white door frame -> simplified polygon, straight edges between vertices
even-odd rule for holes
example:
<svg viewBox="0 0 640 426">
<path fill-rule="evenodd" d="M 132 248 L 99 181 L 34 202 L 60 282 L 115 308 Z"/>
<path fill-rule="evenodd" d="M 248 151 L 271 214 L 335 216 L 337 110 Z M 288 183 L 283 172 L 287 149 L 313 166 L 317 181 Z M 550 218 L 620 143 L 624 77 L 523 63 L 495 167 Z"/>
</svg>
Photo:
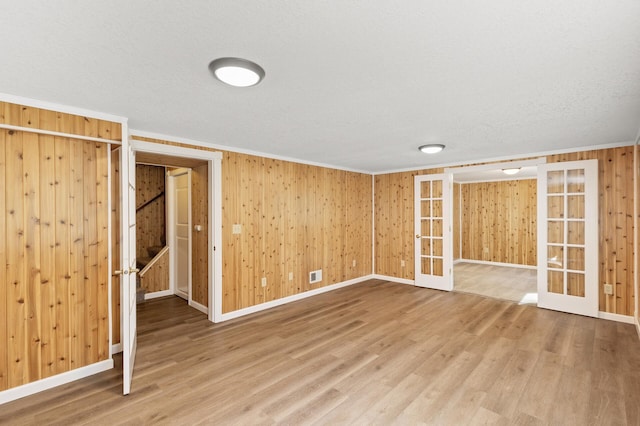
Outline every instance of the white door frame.
<svg viewBox="0 0 640 426">
<path fill-rule="evenodd" d="M 222 210 L 221 206 L 222 202 L 221 167 L 222 153 L 216 152 L 134 140 L 130 139 L 130 144 L 136 152 L 173 157 L 181 157 L 206 161 L 208 165 L 208 196 L 209 200 L 208 217 L 208 260 L 208 319 L 212 322 L 220 322 L 222 318 Z M 132 132 L 133 136 L 138 132 Z"/>
<path fill-rule="evenodd" d="M 192 292 L 192 244 L 193 240 L 192 231 L 192 206 L 191 187 L 192 183 L 191 178 L 192 169 L 188 168 L 180 168 L 167 173 L 167 227 L 167 235 L 170 249 L 169 250 L 170 267 L 169 280 L 170 290 L 172 294 L 177 295 L 179 291 L 176 278 L 178 272 L 176 234 L 175 224 L 176 216 L 177 200 L 175 194 L 175 178 L 187 174 L 188 180 L 187 184 L 189 193 L 188 198 L 188 207 L 189 227 L 188 238 L 189 242 L 188 253 L 188 261 L 190 266 L 188 274 L 187 292 L 186 297 L 189 305 L 193 307 Z M 207 308 L 206 313 L 209 313 Z"/>
</svg>

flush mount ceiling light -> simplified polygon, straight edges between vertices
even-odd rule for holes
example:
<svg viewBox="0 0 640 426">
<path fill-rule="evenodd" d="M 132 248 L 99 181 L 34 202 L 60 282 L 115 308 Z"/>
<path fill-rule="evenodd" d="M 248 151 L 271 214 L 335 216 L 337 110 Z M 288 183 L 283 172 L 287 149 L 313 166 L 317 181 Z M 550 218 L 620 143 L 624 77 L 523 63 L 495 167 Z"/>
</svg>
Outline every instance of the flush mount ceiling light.
<svg viewBox="0 0 640 426">
<path fill-rule="evenodd" d="M 426 144 L 428 145 L 423 145 L 419 147 L 419 150 L 424 153 L 429 154 L 433 154 L 441 152 L 445 147 L 445 145 L 441 144 Z"/>
<path fill-rule="evenodd" d="M 510 175 L 514 175 L 518 173 L 521 169 L 522 168 L 506 168 L 501 170 L 505 174 Z"/>
<path fill-rule="evenodd" d="M 244 59 L 227 57 L 213 60 L 209 65 L 209 69 L 217 79 L 226 84 L 237 87 L 248 87 L 256 85 L 264 78 L 265 74 L 264 69 L 255 63 Z"/>
</svg>

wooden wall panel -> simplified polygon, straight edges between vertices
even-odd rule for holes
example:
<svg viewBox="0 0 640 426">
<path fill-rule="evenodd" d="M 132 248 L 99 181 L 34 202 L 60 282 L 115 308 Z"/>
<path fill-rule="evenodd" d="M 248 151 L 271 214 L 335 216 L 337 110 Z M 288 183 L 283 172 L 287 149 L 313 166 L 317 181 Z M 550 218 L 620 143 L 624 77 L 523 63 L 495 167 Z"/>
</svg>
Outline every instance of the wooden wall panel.
<svg viewBox="0 0 640 426">
<path fill-rule="evenodd" d="M 208 219 L 208 165 L 205 164 L 194 168 L 193 167 L 191 176 L 192 182 L 192 222 L 194 226 L 198 225 L 202 226 L 202 231 L 192 231 L 192 299 L 204 306 L 208 306 L 208 252 L 209 248 L 208 241 L 209 230 Z"/>
<path fill-rule="evenodd" d="M 466 259 L 534 266 L 537 264 L 537 180 L 533 179 L 462 184 L 462 258 Z"/>
<path fill-rule="evenodd" d="M 0 218 L 3 239 L 0 243 L 0 263 L 7 266 L 0 273 L 0 313 L 2 321 L 0 335 L 0 391 L 107 359 L 109 338 L 108 313 L 108 246 L 105 236 L 108 231 L 108 193 L 107 146 L 79 140 L 41 135 L 27 132 L 2 130 L 0 138 L 0 189 L 3 208 Z M 119 138 L 120 125 L 7 103 L 0 103 L 0 122 L 26 127 L 41 128 L 97 137 Z"/>
<path fill-rule="evenodd" d="M 120 220 L 120 159 L 121 147 L 111 151 L 111 214 L 111 229 L 112 257 L 111 270 L 115 271 L 120 269 L 120 231 L 121 233 Z M 120 291 L 121 281 L 118 276 L 112 276 L 111 281 L 111 306 L 112 344 L 120 344 L 120 320 L 121 316 L 120 307 Z"/>
<path fill-rule="evenodd" d="M 462 210 L 461 206 L 462 196 L 462 186 L 458 183 L 453 183 L 453 204 L 452 208 L 453 212 L 453 260 L 459 260 L 462 256 L 461 242 L 462 232 L 462 228 L 461 224 L 462 220 Z"/>
<path fill-rule="evenodd" d="M 160 253 L 153 264 L 145 272 L 140 274 L 140 284 L 146 293 L 151 293 L 170 289 L 169 288 L 169 250 Z"/>
<path fill-rule="evenodd" d="M 165 168 L 157 166 L 137 164 L 136 169 L 136 248 L 137 258 L 147 258 L 151 257 L 147 249 L 150 247 L 157 246 L 163 247 L 166 243 L 166 208 L 165 204 L 166 196 L 162 196 L 152 201 L 157 195 L 165 192 Z"/>
<path fill-rule="evenodd" d="M 569 161 L 595 158 L 599 160 L 599 194 L 600 276 L 600 310 L 623 315 L 633 315 L 633 195 L 633 146 L 547 156 L 547 162 Z M 441 168 L 411 172 L 377 175 L 375 188 L 376 210 L 375 221 L 376 273 L 399 278 L 413 279 L 413 178 L 414 174 L 439 173 Z M 604 282 L 614 284 L 614 296 L 604 296 L 603 287 Z M 397 263 L 405 257 L 408 267 L 401 271 Z"/>
<path fill-rule="evenodd" d="M 222 152 L 222 188 L 223 312 L 229 312 L 339 282 L 368 275 L 372 270 L 371 226 L 372 222 L 372 191 L 370 175 L 336 170 L 229 152 Z M 212 151 L 218 150 L 135 136 L 137 140 Z M 309 271 L 323 269 L 323 281 L 312 285 L 308 283 Z M 232 224 L 241 224 L 242 234 L 232 234 Z M 267 277 L 267 287 L 261 287 L 261 277 Z M 293 279 L 288 279 L 291 271 Z"/>
<path fill-rule="evenodd" d="M 223 311 L 227 312 L 369 274 L 371 270 L 371 176 L 234 153 L 225 153 L 223 164 Z M 309 284 L 309 271 L 323 269 L 323 281 L 316 284 Z M 240 224 L 243 228 L 242 234 L 231 234 L 232 224 Z M 267 277 L 267 286 L 263 288 L 260 282 L 262 277 Z"/>
</svg>

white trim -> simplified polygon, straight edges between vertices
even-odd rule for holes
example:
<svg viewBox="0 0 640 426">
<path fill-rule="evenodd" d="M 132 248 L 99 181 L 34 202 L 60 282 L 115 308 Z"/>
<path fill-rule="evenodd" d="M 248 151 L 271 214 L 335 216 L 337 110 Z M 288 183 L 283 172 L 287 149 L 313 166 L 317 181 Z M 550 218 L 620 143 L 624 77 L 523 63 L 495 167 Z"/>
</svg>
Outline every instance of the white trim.
<svg viewBox="0 0 640 426">
<path fill-rule="evenodd" d="M 640 320 L 638 320 L 638 315 L 636 315 L 635 320 L 635 324 L 638 335 L 639 339 L 640 337 Z"/>
<path fill-rule="evenodd" d="M 0 392 L 0 404 L 2 404 L 22 398 L 40 392 L 68 383 L 105 371 L 114 368 L 114 364 L 113 359 L 108 359 L 103 361 L 56 375 L 19 386 Z"/>
<path fill-rule="evenodd" d="M 623 323 L 632 324 L 634 323 L 634 319 L 633 316 L 622 315 L 618 314 L 599 311 L 598 314 L 598 318 L 600 319 L 614 321 Z"/>
<path fill-rule="evenodd" d="M 412 285 L 415 286 L 415 281 L 413 280 L 389 276 L 378 274 L 372 274 L 374 275 L 370 278 L 377 279 L 378 279 L 392 282 L 400 284 Z"/>
<path fill-rule="evenodd" d="M 461 185 L 470 184 L 485 183 L 496 182 L 509 181 L 532 180 L 536 180 L 538 176 L 528 176 L 530 177 L 524 176 L 514 177 L 514 175 L 503 175 L 505 176 L 498 179 L 495 178 L 491 179 L 482 179 L 470 181 L 453 181 L 456 183 Z M 460 168 L 460 170 L 464 170 L 464 168 Z M 458 173 L 461 174 L 463 173 Z"/>
<path fill-rule="evenodd" d="M 144 295 L 144 300 L 149 300 L 162 297 L 171 296 L 175 293 L 170 289 L 168 290 L 162 290 L 154 292 L 146 293 Z"/>
<path fill-rule="evenodd" d="M 122 123 L 127 123 L 128 118 L 121 116 L 94 111 L 76 107 L 28 98 L 4 93 L 0 93 L 0 101 L 49 110 L 57 112 L 66 113 L 85 117 L 89 117 L 107 121 Z"/>
<path fill-rule="evenodd" d="M 526 160 L 502 162 L 487 164 L 476 165 L 460 167 L 448 167 L 444 169 L 444 173 L 448 173 L 457 174 L 478 172 L 491 171 L 500 168 L 506 168 L 529 167 L 536 166 L 547 163 L 546 157 L 538 157 L 538 158 Z M 516 176 L 509 176 L 507 180 L 514 180 Z M 532 177 L 526 179 L 536 179 L 537 175 Z"/>
<path fill-rule="evenodd" d="M 64 133 L 63 132 L 51 131 L 41 129 L 18 126 L 0 123 L 0 128 L 8 130 L 12 130 L 22 132 L 26 132 L 64 138 L 77 139 L 85 141 L 90 141 L 108 144 L 111 145 L 111 144 L 121 146 L 121 141 L 105 139 L 106 138 L 101 138 L 86 136 L 78 134 Z"/>
<path fill-rule="evenodd" d="M 195 301 L 191 300 L 189 300 L 188 304 L 192 307 L 205 314 L 209 314 L 207 313 L 209 312 L 207 307 Z"/>
<path fill-rule="evenodd" d="M 443 163 L 435 164 L 425 164 L 424 166 L 375 172 L 367 172 L 377 175 L 406 172 L 412 172 L 440 168 L 457 167 L 466 166 L 471 164 L 497 162 L 516 160 L 529 157 L 547 156 L 568 153 L 581 152 L 606 149 L 629 146 L 635 142 L 625 141 L 615 143 L 586 146 L 556 150 L 527 153 L 515 154 L 508 156 L 488 158 L 479 158 L 462 162 Z"/>
<path fill-rule="evenodd" d="M 463 262 L 467 263 L 480 264 L 494 266 L 508 267 L 526 269 L 534 270 L 537 269 L 537 265 L 532 266 L 532 265 L 513 264 L 511 263 L 495 262 L 478 260 L 474 260 L 459 258 L 455 263 L 459 263 Z"/>
<path fill-rule="evenodd" d="M 209 299 L 209 314 L 209 321 L 214 322 L 220 322 L 219 318 L 222 314 L 222 210 L 222 183 L 221 163 L 223 156 L 221 152 L 217 152 L 136 140 L 131 140 L 130 143 L 135 151 L 175 157 L 182 157 L 207 161 L 208 165 L 209 193 L 209 241 L 209 267 L 208 289 Z M 159 135 L 148 136 L 145 132 L 132 131 L 132 136 L 149 137 L 188 144 L 193 141 L 186 139 L 177 139 Z M 202 143 L 198 146 L 212 147 Z"/>
<path fill-rule="evenodd" d="M 117 148 L 113 150 L 108 150 L 107 157 L 107 194 L 108 192 L 107 209 L 108 213 L 107 218 L 107 271 L 108 277 L 107 281 L 108 289 L 107 295 L 108 299 L 108 330 L 109 352 L 109 358 L 111 359 L 113 354 L 112 350 L 113 342 L 112 293 L 113 282 L 112 267 L 113 263 L 112 218 L 112 208 L 113 204 L 112 195 L 112 183 L 111 181 L 113 177 L 111 174 L 112 166 L 112 155 L 114 151 L 121 148 Z M 115 183 L 119 186 L 119 181 Z"/>
<path fill-rule="evenodd" d="M 132 135 L 135 136 L 162 140 L 213 149 L 268 158 L 301 164 L 346 171 L 370 175 L 370 171 L 361 170 L 305 160 L 291 157 L 273 154 L 235 147 L 218 144 L 214 144 L 175 136 L 161 134 L 139 130 L 132 130 Z"/>
<path fill-rule="evenodd" d="M 119 344 L 112 344 L 111 346 L 111 350 L 112 354 L 117 354 L 122 352 L 123 351 L 122 347 L 122 343 L 117 343 Z"/>
<path fill-rule="evenodd" d="M 310 297 L 362 282 L 372 279 L 374 275 L 368 275 L 362 277 L 334 284 L 297 294 L 252 306 L 227 313 L 222 314 L 218 322 L 226 321 L 261 311 Z"/>
</svg>

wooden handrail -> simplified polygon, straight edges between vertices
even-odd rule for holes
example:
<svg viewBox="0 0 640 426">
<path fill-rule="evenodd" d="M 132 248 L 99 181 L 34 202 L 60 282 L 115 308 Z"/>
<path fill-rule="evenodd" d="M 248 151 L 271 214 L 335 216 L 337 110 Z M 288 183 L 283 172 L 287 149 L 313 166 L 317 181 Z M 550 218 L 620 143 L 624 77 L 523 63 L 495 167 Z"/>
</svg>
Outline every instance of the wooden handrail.
<svg viewBox="0 0 640 426">
<path fill-rule="evenodd" d="M 163 191 L 161 192 L 151 199 L 141 204 L 140 206 L 136 207 L 136 212 L 137 212 L 143 208 L 150 204 L 162 196 L 166 195 L 165 194 L 165 192 Z"/>
</svg>

